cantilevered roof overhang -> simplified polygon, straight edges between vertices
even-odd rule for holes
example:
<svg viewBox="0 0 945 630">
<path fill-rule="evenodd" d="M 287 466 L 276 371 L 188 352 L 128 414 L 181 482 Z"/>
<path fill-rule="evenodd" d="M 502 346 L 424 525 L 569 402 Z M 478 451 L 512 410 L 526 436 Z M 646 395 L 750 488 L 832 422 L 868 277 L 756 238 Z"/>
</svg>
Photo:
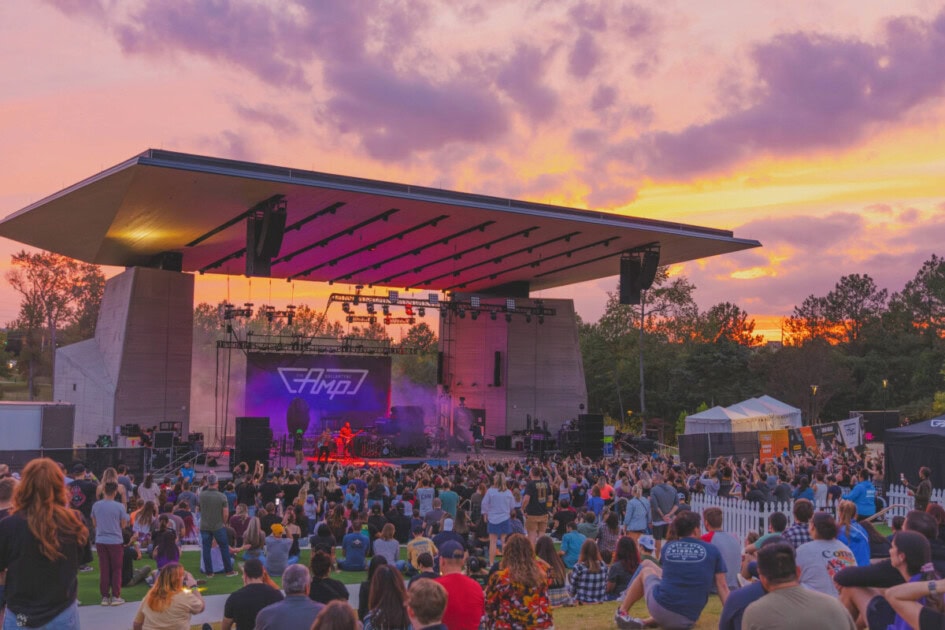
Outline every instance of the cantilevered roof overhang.
<svg viewBox="0 0 945 630">
<path fill-rule="evenodd" d="M 156 255 L 166 252 L 183 253 L 183 271 L 237 275 L 245 274 L 246 212 L 269 199 L 284 201 L 287 213 L 285 234 L 279 254 L 272 260 L 272 278 L 447 291 L 480 292 L 515 283 L 537 290 L 617 275 L 621 252 L 659 242 L 661 266 L 760 246 L 759 241 L 737 238 L 728 231 L 501 198 L 151 149 L 10 215 L 0 223 L 0 236 L 91 263 L 118 266 L 148 266 Z"/>
</svg>

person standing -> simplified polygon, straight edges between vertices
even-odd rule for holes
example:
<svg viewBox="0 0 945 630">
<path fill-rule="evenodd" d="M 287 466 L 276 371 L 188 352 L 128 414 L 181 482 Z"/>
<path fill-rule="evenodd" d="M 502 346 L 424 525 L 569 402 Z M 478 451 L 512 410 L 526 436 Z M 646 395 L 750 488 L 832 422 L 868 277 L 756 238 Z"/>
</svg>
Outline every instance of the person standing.
<svg viewBox="0 0 945 630">
<path fill-rule="evenodd" d="M 510 520 L 513 503 L 512 493 L 506 488 L 505 475 L 501 472 L 497 472 L 492 486 L 486 493 L 482 502 L 482 512 L 487 524 L 487 529 L 489 536 L 489 565 L 494 564 L 497 553 L 497 543 L 503 543 L 507 535 L 512 533 Z"/>
<path fill-rule="evenodd" d="M 304 442 L 303 429 L 297 429 L 293 436 L 293 449 L 296 463 L 296 467 L 301 467 L 304 460 L 303 446 Z"/>
<path fill-rule="evenodd" d="M 6 571 L 5 595 L 7 608 L 5 628 L 50 626 L 56 628 L 79 628 L 79 619 L 77 601 L 77 576 L 80 554 L 87 541 L 88 531 L 78 514 L 68 507 L 68 497 L 63 474 L 58 465 L 49 458 L 38 458 L 29 462 L 23 470 L 21 480 L 14 490 L 12 514 L 0 521 L 0 573 Z"/>
<path fill-rule="evenodd" d="M 244 586 L 230 594 L 225 601 L 221 630 L 231 630 L 235 626 L 236 630 L 245 630 L 255 628 L 257 614 L 269 605 L 283 600 L 283 596 L 266 573 L 261 562 L 257 559 L 250 559 L 244 565 L 243 582 Z"/>
<path fill-rule="evenodd" d="M 233 577 L 239 574 L 232 569 L 231 557 L 229 551 L 229 543 L 225 524 L 228 518 L 228 501 L 225 495 L 219 491 L 217 476 L 212 473 L 207 476 L 208 487 L 200 495 L 198 500 L 201 517 L 200 530 L 204 566 L 207 570 L 207 575 L 212 575 L 213 569 L 211 550 L 213 541 L 216 540 L 221 556 L 224 571 L 227 577 Z"/>
<path fill-rule="evenodd" d="M 909 494 L 914 496 L 915 504 L 914 509 L 920 511 L 925 511 L 930 501 L 932 492 L 931 471 L 928 467 L 922 466 L 919 470 L 919 483 L 915 486 L 910 485 L 904 473 L 900 477 L 902 484 L 909 490 Z"/>
<path fill-rule="evenodd" d="M 522 508 L 525 514 L 525 529 L 530 542 L 535 545 L 539 537 L 545 534 L 548 526 L 548 517 L 549 509 L 552 499 L 552 495 L 549 483 L 542 478 L 542 472 L 540 467 L 536 465 L 531 468 L 530 479 L 526 486 L 522 504 Z"/>
<path fill-rule="evenodd" d="M 672 484 L 674 480 L 674 475 L 671 470 L 665 481 L 660 473 L 654 473 L 652 477 L 654 483 L 650 493 L 650 512 L 653 524 L 652 533 L 656 543 L 656 555 L 660 555 L 662 544 L 667 535 L 669 524 L 679 509 L 679 502 L 676 490 Z"/>
<path fill-rule="evenodd" d="M 853 502 L 856 506 L 856 516 L 857 520 L 861 520 L 873 516 L 876 511 L 875 497 L 876 493 L 876 489 L 872 481 L 870 471 L 864 468 L 859 471 L 858 476 L 859 482 L 853 487 L 849 493 L 844 494 L 841 499 Z"/>
<path fill-rule="evenodd" d="M 333 440 L 331 431 L 326 426 L 323 430 L 318 440 L 318 444 L 317 463 L 321 463 L 323 460 L 327 465 L 331 451 Z"/>
<path fill-rule="evenodd" d="M 111 481 L 104 484 L 103 492 L 104 500 L 98 501 L 93 505 L 91 513 L 92 522 L 95 529 L 95 547 L 99 559 L 101 606 L 116 606 L 126 603 L 121 597 L 123 543 L 122 528 L 131 521 L 122 504 L 115 499 L 118 493 L 118 483 Z"/>
</svg>

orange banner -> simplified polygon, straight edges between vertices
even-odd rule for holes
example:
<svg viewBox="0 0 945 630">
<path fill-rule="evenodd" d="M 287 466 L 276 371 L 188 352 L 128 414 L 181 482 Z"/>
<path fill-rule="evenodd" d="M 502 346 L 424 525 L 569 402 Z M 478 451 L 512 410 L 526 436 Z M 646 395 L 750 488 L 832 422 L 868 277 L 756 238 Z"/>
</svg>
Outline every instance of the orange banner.
<svg viewBox="0 0 945 630">
<path fill-rule="evenodd" d="M 774 431 L 762 431 L 758 433 L 759 445 L 759 458 L 762 463 L 772 461 L 777 457 L 781 455 L 783 451 L 789 447 L 790 442 L 787 430 L 778 430 Z"/>
</svg>

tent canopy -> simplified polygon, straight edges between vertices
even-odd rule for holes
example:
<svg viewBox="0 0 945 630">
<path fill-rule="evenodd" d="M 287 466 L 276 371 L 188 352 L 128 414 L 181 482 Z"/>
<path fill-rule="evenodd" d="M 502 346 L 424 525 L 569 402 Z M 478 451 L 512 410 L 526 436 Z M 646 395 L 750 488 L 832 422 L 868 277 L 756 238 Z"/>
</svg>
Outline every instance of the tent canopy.
<svg viewBox="0 0 945 630">
<path fill-rule="evenodd" d="M 886 468 L 886 484 L 900 484 L 900 475 L 904 473 L 912 485 L 918 483 L 918 470 L 920 466 L 928 466 L 932 473 L 931 477 L 933 488 L 945 488 L 945 469 L 941 464 L 945 459 L 945 414 L 933 419 L 899 428 L 887 430 L 884 437 Z"/>
<path fill-rule="evenodd" d="M 717 406 L 705 411 L 686 417 L 685 434 L 725 432 L 762 431 L 801 427 L 801 411 L 769 396 L 763 396 L 759 398 L 751 398 L 727 407 Z"/>
</svg>

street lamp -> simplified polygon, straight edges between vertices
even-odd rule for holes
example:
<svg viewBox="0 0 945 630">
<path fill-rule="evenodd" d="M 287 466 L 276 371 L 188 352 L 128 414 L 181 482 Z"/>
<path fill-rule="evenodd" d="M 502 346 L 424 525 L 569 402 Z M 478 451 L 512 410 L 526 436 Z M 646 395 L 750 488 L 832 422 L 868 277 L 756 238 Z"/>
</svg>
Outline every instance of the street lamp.
<svg viewBox="0 0 945 630">
<path fill-rule="evenodd" d="M 810 404 L 809 417 L 810 425 L 814 425 L 814 398 L 816 395 L 818 389 L 818 385 L 811 384 L 810 389 L 811 394 L 810 397 Z"/>
<path fill-rule="evenodd" d="M 887 409 L 887 401 L 888 381 L 887 377 L 882 379 L 883 397 L 883 422 L 885 427 Z"/>
</svg>

